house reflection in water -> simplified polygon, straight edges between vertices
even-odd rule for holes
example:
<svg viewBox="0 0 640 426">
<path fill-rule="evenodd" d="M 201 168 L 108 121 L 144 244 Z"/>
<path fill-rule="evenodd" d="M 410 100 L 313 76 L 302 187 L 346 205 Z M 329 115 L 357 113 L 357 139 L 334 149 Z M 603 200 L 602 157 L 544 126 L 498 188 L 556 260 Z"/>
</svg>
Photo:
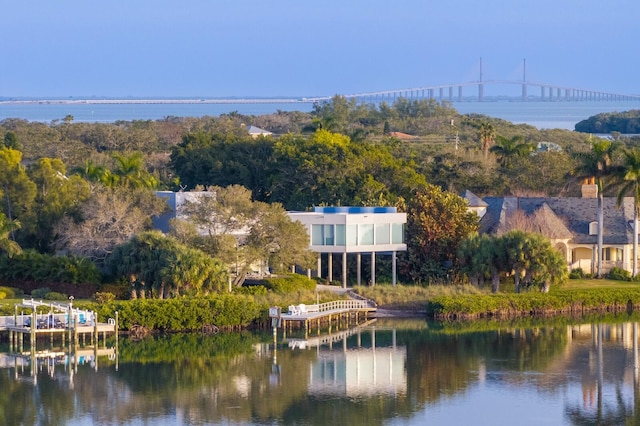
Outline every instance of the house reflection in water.
<svg viewBox="0 0 640 426">
<path fill-rule="evenodd" d="M 404 395 L 407 391 L 406 360 L 406 348 L 395 346 L 395 330 L 392 331 L 394 339 L 391 346 L 386 347 L 377 345 L 375 337 L 376 329 L 369 329 L 371 336 L 371 347 L 364 347 L 360 346 L 361 338 L 360 333 L 357 334 L 357 344 L 353 347 L 348 347 L 344 339 L 342 345 L 333 345 L 318 347 L 318 357 L 311 365 L 308 389 L 310 395 L 321 396 L 344 396 L 352 398 L 376 395 Z"/>
</svg>

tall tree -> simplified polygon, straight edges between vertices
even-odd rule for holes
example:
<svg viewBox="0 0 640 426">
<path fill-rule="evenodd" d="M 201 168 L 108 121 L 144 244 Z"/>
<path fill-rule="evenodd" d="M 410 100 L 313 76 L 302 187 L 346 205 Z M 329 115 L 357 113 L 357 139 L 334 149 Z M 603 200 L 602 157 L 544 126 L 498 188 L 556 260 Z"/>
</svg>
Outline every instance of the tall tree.
<svg viewBox="0 0 640 426">
<path fill-rule="evenodd" d="M 120 188 L 113 189 L 98 185 L 92 188 L 91 196 L 79 206 L 79 217 L 64 216 L 56 228 L 57 235 L 56 248 L 77 255 L 89 257 L 100 265 L 117 245 L 121 244 L 137 234 L 151 228 L 153 216 L 158 216 L 164 212 L 167 207 L 167 203 L 150 190 L 142 189 L 135 190 Z"/>
<path fill-rule="evenodd" d="M 9 221 L 17 220 L 21 221 L 29 211 L 34 201 L 36 194 L 36 186 L 29 178 L 22 164 L 22 153 L 17 150 L 5 147 L 0 148 L 0 195 L 2 198 L 0 201 L 0 211 L 6 215 Z M 16 238 L 12 231 L 12 240 Z"/>
<path fill-rule="evenodd" d="M 21 253 L 22 250 L 19 244 L 14 241 L 11 237 L 12 233 L 16 230 L 20 228 L 20 223 L 16 220 L 12 221 L 8 219 L 4 213 L 0 212 L 0 253 L 6 253 L 10 256 Z"/>
<path fill-rule="evenodd" d="M 185 216 L 201 230 L 206 232 L 213 243 L 207 246 L 213 249 L 210 253 L 225 261 L 236 285 L 241 285 L 252 264 L 268 262 L 270 266 L 276 270 L 281 270 L 295 264 L 305 267 L 310 267 L 313 260 L 309 248 L 308 236 L 305 228 L 299 223 L 293 223 L 280 204 L 269 204 L 251 201 L 251 191 L 236 184 L 226 188 L 211 187 L 207 194 L 200 195 L 197 201 L 187 202 L 180 208 L 180 214 Z M 200 238 L 193 238 L 193 232 L 182 225 L 183 235 L 190 232 L 192 236 L 186 240 L 196 241 L 196 246 L 203 246 Z M 180 231 L 176 225 L 174 232 Z"/>
<path fill-rule="evenodd" d="M 507 138 L 500 135 L 496 136 L 496 144 L 489 149 L 490 152 L 494 153 L 497 157 L 501 167 L 509 167 L 512 158 L 517 157 L 522 157 L 529 154 L 533 151 L 534 147 L 533 145 L 524 141 L 524 137 L 520 135 L 517 135 L 511 138 Z"/>
<path fill-rule="evenodd" d="M 597 239 L 597 278 L 602 277 L 603 242 L 604 226 L 603 222 L 604 214 L 604 183 L 605 177 L 611 173 L 612 158 L 614 153 L 619 146 L 618 144 L 606 139 L 594 138 L 590 138 L 591 148 L 589 151 L 576 153 L 575 156 L 578 164 L 574 170 L 574 174 L 583 179 L 594 179 L 598 192 L 597 196 L 598 208 L 597 222 L 598 226 Z"/>
<path fill-rule="evenodd" d="M 481 123 L 478 132 L 480 140 L 480 144 L 483 155 L 486 160 L 489 150 L 493 145 L 495 141 L 496 135 L 496 131 L 494 126 L 490 123 L 485 121 Z"/>
<path fill-rule="evenodd" d="M 619 208 L 622 204 L 625 197 L 630 195 L 633 199 L 634 216 L 633 227 L 633 261 L 632 274 L 634 278 L 638 272 L 638 211 L 640 207 L 640 149 L 635 148 L 633 149 L 626 149 L 622 150 L 622 163 L 613 168 L 613 185 L 620 185 L 617 197 L 617 204 Z"/>
<path fill-rule="evenodd" d="M 427 184 L 426 190 L 415 195 L 408 203 L 406 231 L 407 239 L 408 262 L 407 269 L 411 278 L 417 282 L 445 281 L 446 276 L 453 267 L 458 247 L 462 240 L 478 230 L 478 215 L 468 211 L 466 200 L 454 193 L 444 191 L 439 187 Z"/>
<path fill-rule="evenodd" d="M 128 188 L 146 188 L 153 189 L 157 187 L 158 183 L 157 179 L 147 171 L 144 165 L 144 158 L 141 152 L 137 152 L 129 155 L 117 154 L 112 155 L 116 165 L 112 173 L 115 178 L 115 185 L 122 186 Z"/>
<path fill-rule="evenodd" d="M 33 205 L 24 221 L 23 239 L 29 247 L 35 248 L 41 252 L 49 252 L 55 236 L 54 231 L 56 225 L 65 215 L 78 216 L 80 205 L 90 196 L 90 188 L 88 183 L 78 175 L 67 176 L 65 164 L 59 159 L 42 158 L 28 168 L 28 175 L 36 185 L 37 192 Z"/>
</svg>

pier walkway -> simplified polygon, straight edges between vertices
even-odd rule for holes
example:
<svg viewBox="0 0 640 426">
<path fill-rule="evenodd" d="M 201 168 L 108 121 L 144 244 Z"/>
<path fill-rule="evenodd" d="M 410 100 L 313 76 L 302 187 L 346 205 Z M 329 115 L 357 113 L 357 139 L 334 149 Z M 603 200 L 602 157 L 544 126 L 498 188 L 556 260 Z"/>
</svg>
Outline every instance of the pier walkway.
<svg viewBox="0 0 640 426">
<path fill-rule="evenodd" d="M 70 341 L 77 341 L 79 336 L 83 337 L 88 334 L 97 341 L 100 333 L 106 338 L 107 333 L 118 333 L 117 317 L 108 319 L 106 323 L 99 323 L 96 312 L 74 308 L 72 303 L 64 304 L 57 302 L 48 302 L 24 299 L 21 303 L 16 304 L 14 316 L 0 316 L 0 332 L 8 331 L 10 338 L 10 349 L 23 348 L 23 335 L 29 335 L 31 346 L 35 348 L 37 336 L 42 335 L 48 335 L 52 337 L 56 335 L 62 336 L 63 341 L 68 334 Z M 31 310 L 25 314 L 25 309 Z"/>
<path fill-rule="evenodd" d="M 309 305 L 304 304 L 292 305 L 289 306 L 287 312 L 274 317 L 274 323 L 286 330 L 290 330 L 294 327 L 299 328 L 305 328 L 305 337 L 314 326 L 319 330 L 324 325 L 328 326 L 330 331 L 334 324 L 340 329 L 343 324 L 346 328 L 352 325 L 356 325 L 362 320 L 367 320 L 370 314 L 374 313 L 377 308 L 373 302 L 366 300 L 338 300 L 325 303 Z"/>
</svg>

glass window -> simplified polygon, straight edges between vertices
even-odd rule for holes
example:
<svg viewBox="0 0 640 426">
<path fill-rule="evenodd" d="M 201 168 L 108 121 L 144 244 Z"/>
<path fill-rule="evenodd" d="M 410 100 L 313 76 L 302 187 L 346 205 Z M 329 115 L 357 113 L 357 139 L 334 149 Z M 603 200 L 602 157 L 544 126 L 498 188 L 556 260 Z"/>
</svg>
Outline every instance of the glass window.
<svg viewBox="0 0 640 426">
<path fill-rule="evenodd" d="M 361 245 L 374 245 L 374 228 L 373 224 L 360 224 L 358 227 L 358 235 L 359 239 L 358 244 Z"/>
<path fill-rule="evenodd" d="M 333 246 L 334 244 L 334 226 L 332 225 L 324 225 L 324 245 Z"/>
<path fill-rule="evenodd" d="M 345 225 L 341 224 L 337 224 L 336 226 L 335 224 L 335 244 L 338 246 L 342 246 L 346 245 L 346 238 Z"/>
<path fill-rule="evenodd" d="M 323 225 L 319 225 L 316 224 L 312 225 L 312 245 L 323 245 Z"/>
<path fill-rule="evenodd" d="M 386 244 L 390 244 L 390 224 L 386 223 L 381 224 L 375 224 L 375 244 L 378 245 Z"/>
<path fill-rule="evenodd" d="M 357 225 L 347 225 L 346 228 L 346 244 L 349 245 L 357 245 Z"/>
<path fill-rule="evenodd" d="M 393 223 L 392 226 L 392 243 L 395 244 L 400 244 L 404 243 L 404 224 L 400 223 Z"/>
</svg>

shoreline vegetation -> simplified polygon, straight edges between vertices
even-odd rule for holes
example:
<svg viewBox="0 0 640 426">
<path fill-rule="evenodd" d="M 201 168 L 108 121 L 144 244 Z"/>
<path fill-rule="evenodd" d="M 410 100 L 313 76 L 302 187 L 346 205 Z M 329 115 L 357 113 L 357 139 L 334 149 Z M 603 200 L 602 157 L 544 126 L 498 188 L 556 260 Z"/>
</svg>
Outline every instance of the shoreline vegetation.
<svg viewBox="0 0 640 426">
<path fill-rule="evenodd" d="M 75 122 L 71 114 L 47 124 L 9 118 L 0 122 L 3 206 L 0 215 L 0 284 L 21 289 L 0 288 L 0 315 L 13 315 L 15 301 L 28 294 L 35 299 L 66 301 L 75 296 L 74 306 L 96 311 L 100 319 L 112 318 L 118 312 L 122 331 L 140 327 L 155 331 L 202 331 L 215 328 L 224 331 L 269 327 L 268 307 L 321 303 L 350 296 L 316 289 L 317 282 L 297 273 L 295 280 L 277 279 L 294 264 L 306 270 L 315 260 L 299 256 L 309 244 L 300 227 L 293 228 L 283 219 L 285 211 L 305 211 L 314 205 L 393 205 L 407 210 L 407 253 L 399 255 L 399 286 L 354 287 L 353 292 L 377 303 L 379 315 L 457 320 L 634 311 L 640 308 L 640 286 L 636 283 L 598 279 L 552 283 L 548 294 L 531 287 L 517 293 L 516 285 L 546 284 L 562 276 L 545 246 L 533 244 L 537 271 L 527 283 L 514 284 L 513 271 L 524 273 L 497 251 L 509 246 L 487 239 L 458 253 L 457 245 L 477 231 L 478 219 L 459 195 L 464 189 L 477 194 L 543 194 L 547 196 L 577 196 L 581 186 L 574 174 L 581 156 L 613 143 L 580 133 L 554 129 L 541 130 L 477 114 L 460 114 L 448 103 L 401 99 L 372 108 L 338 96 L 327 102 L 318 103 L 310 113 L 280 111 L 266 116 L 246 116 L 235 112 L 216 117 L 185 118 L 168 116 L 160 120 L 119 121 L 111 124 Z M 151 230 L 151 217 L 160 215 L 167 206 L 154 191 L 204 189 L 203 182 L 223 200 L 236 202 L 208 207 L 227 207 L 227 234 L 200 236 L 195 225 L 217 229 L 204 209 L 190 211 L 200 222 L 176 222 L 169 237 Z M 274 265 L 271 278 L 250 286 L 241 285 L 255 261 Z M 231 231 L 238 217 L 265 219 L 244 222 L 259 224 L 242 244 Z M 640 137 L 616 137 L 616 142 L 632 150 Z M 489 286 L 491 276 L 491 288 L 455 284 L 464 281 Z M 267 132 L 249 133 L 250 126 Z M 472 277 L 456 281 L 456 274 Z M 522 225 L 530 226 L 523 212 Z"/>
<path fill-rule="evenodd" d="M 356 289 L 359 294 L 376 302 L 383 316 L 403 316 L 407 313 L 420 314 L 429 319 L 444 321 L 471 320 L 494 318 L 516 318 L 545 316 L 600 314 L 638 311 L 640 307 L 640 287 L 637 283 L 596 279 L 592 280 L 570 280 L 565 286 L 553 289 L 547 294 L 534 289 L 517 294 L 506 290 L 493 294 L 469 285 L 455 286 L 406 287 L 378 286 L 372 288 L 360 287 Z"/>
<path fill-rule="evenodd" d="M 559 317 L 581 318 L 587 316 L 595 316 L 640 313 L 640 287 L 637 283 L 598 279 L 586 280 L 572 280 L 563 287 L 554 289 L 548 293 L 532 290 L 516 294 L 505 288 L 494 294 L 470 285 L 450 285 L 416 286 L 379 284 L 373 287 L 356 286 L 348 292 L 338 288 L 320 291 L 304 289 L 284 294 L 277 294 L 257 291 L 252 294 L 226 294 L 200 298 L 114 300 L 101 303 L 94 301 L 76 301 L 73 306 L 96 311 L 99 318 L 110 318 L 118 311 L 121 330 L 133 336 L 153 332 L 206 332 L 213 328 L 225 332 L 232 332 L 250 329 L 266 329 L 270 327 L 268 312 L 269 307 L 303 303 L 311 304 L 350 297 L 349 292 L 376 302 L 379 311 L 372 317 L 379 318 L 420 318 L 448 323 L 482 320 L 510 320 Z M 3 300 L 0 304 L 0 315 L 13 315 L 14 305 L 19 298 Z"/>
</svg>

